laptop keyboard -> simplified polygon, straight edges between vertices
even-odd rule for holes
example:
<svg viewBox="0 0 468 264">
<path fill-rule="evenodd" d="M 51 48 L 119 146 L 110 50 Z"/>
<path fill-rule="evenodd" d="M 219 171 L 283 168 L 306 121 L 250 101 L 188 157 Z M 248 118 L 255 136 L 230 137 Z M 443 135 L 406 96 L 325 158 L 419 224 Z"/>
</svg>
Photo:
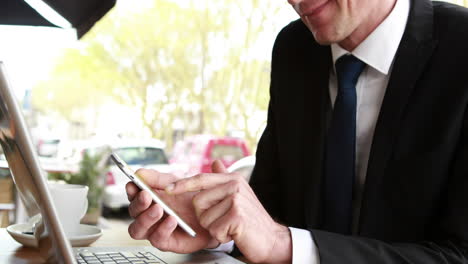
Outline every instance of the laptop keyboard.
<svg viewBox="0 0 468 264">
<path fill-rule="evenodd" d="M 77 254 L 77 260 L 78 264 L 146 264 L 165 263 L 157 257 L 151 252 L 99 252 L 95 253 L 91 252 L 86 252 Z"/>
</svg>

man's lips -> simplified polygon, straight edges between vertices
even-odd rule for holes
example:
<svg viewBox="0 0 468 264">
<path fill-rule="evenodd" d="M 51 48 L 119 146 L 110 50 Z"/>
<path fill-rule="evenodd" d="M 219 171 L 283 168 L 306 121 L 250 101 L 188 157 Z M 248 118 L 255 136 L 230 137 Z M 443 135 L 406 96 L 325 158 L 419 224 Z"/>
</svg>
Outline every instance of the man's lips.
<svg viewBox="0 0 468 264">
<path fill-rule="evenodd" d="M 305 9 L 307 10 L 303 10 L 299 5 L 296 10 L 299 10 L 299 13 L 301 17 L 304 17 L 313 16 L 319 13 L 323 10 L 324 7 L 328 4 L 329 0 L 325 0 L 324 2 L 319 4 L 314 7 L 310 8 Z"/>
</svg>

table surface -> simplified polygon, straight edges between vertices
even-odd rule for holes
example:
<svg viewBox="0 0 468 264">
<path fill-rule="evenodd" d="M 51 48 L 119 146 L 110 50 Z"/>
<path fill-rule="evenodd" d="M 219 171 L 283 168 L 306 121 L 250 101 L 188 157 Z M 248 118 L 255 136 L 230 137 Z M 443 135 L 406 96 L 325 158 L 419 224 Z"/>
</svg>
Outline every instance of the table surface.
<svg viewBox="0 0 468 264">
<path fill-rule="evenodd" d="M 13 239 L 7 232 L 5 228 L 0 228 L 0 263 L 25 264 L 36 264 L 43 263 L 37 250 L 33 248 L 24 247 Z M 116 228 L 108 229 L 103 229 L 103 235 L 96 241 L 89 246 L 92 247 L 115 247 L 118 240 L 118 245 L 123 247 L 144 246 L 152 246 L 147 240 L 135 240 L 130 237 L 125 226 L 122 225 Z M 242 261 L 246 261 L 244 258 L 238 258 Z"/>
<path fill-rule="evenodd" d="M 40 256 L 37 250 L 33 248 L 24 247 L 13 239 L 7 232 L 5 228 L 0 228 L 0 263 L 29 264 L 43 263 L 40 260 Z M 96 241 L 89 246 L 94 247 L 116 247 L 116 241 L 118 241 L 118 246 L 151 246 L 149 242 L 145 240 L 133 240 L 128 234 L 127 229 L 123 227 L 108 229 L 103 229 L 103 235 Z"/>
</svg>

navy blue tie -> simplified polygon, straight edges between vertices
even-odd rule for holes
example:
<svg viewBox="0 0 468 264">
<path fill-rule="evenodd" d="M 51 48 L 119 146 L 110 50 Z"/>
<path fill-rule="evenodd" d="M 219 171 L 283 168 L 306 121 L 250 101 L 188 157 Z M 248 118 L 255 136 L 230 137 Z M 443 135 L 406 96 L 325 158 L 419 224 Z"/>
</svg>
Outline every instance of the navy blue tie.
<svg viewBox="0 0 468 264">
<path fill-rule="evenodd" d="M 338 90 L 333 112 L 331 123 L 327 134 L 325 160 L 325 219 L 324 229 L 328 231 L 344 234 L 351 234 L 352 210 L 353 185 L 355 177 L 355 152 L 356 130 L 356 83 L 365 66 L 363 62 L 351 55 L 344 55 L 336 61 L 335 66 L 338 83 Z"/>
</svg>

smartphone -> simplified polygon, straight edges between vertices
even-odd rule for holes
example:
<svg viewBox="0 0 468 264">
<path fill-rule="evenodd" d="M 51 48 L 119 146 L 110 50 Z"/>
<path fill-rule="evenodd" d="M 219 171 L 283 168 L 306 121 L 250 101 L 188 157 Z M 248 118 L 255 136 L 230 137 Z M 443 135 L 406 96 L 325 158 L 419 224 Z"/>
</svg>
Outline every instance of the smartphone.
<svg viewBox="0 0 468 264">
<path fill-rule="evenodd" d="M 176 218 L 178 225 L 191 236 L 194 237 L 196 236 L 196 232 L 180 217 L 177 214 L 177 213 L 170 208 L 144 181 L 142 178 L 135 174 L 135 173 L 116 153 L 112 153 L 111 158 L 113 161 L 127 177 L 141 189 L 147 191 L 151 196 L 154 202 L 158 204 L 163 208 L 164 212 Z"/>
</svg>

